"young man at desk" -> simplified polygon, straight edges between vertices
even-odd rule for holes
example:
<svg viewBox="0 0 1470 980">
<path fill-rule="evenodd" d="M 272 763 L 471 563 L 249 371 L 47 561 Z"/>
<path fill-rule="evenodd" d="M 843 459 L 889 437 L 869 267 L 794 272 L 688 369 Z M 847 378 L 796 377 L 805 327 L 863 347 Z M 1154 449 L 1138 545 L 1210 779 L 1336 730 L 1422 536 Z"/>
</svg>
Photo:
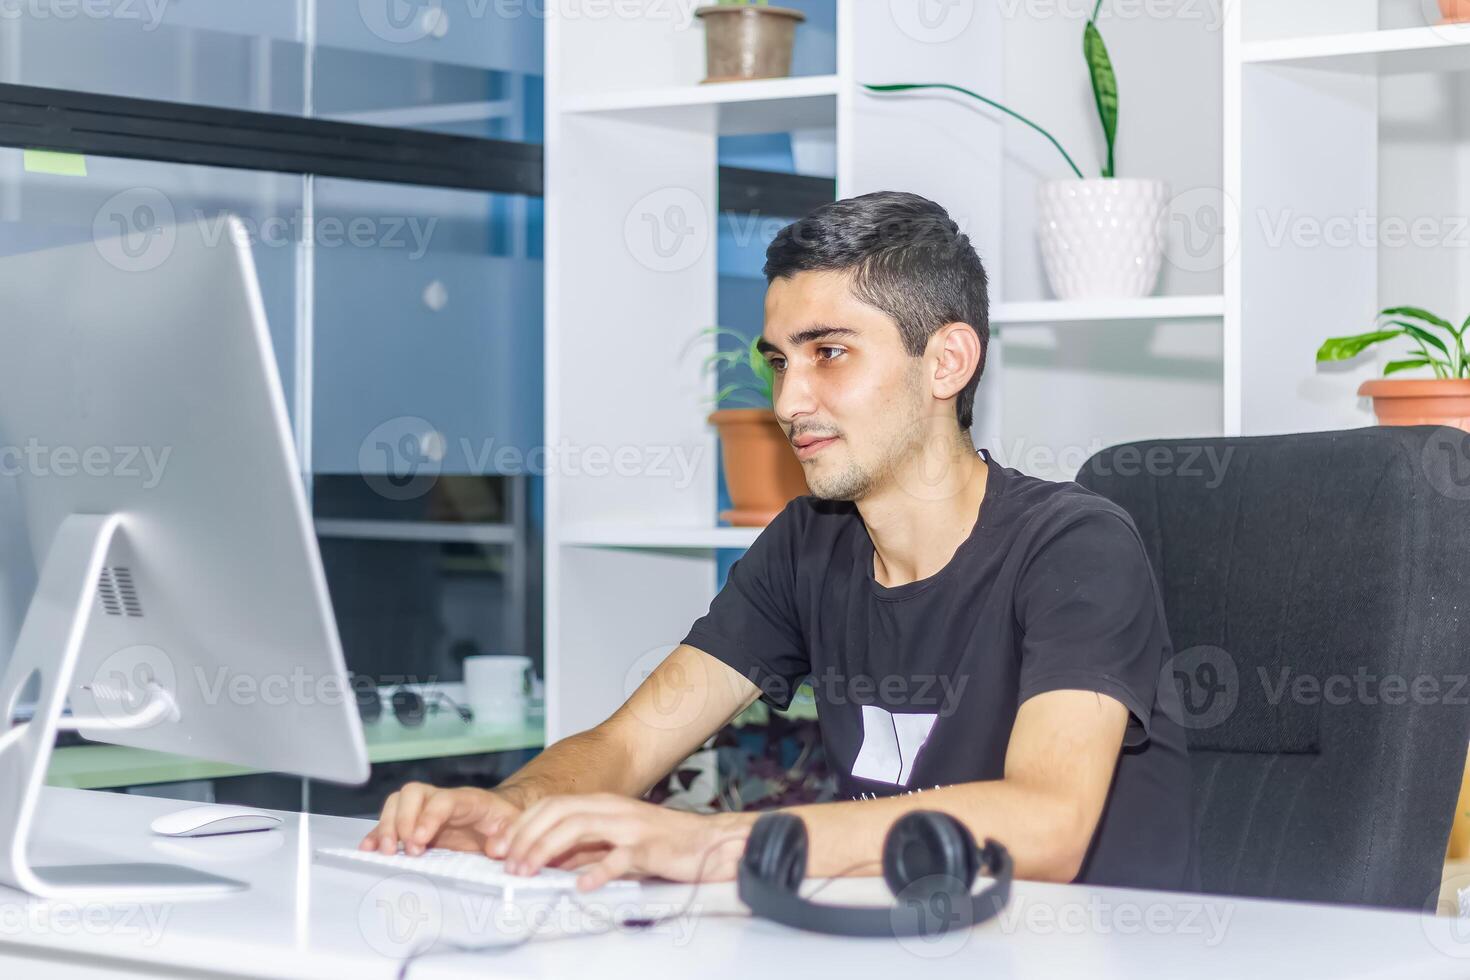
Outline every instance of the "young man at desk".
<svg viewBox="0 0 1470 980">
<path fill-rule="evenodd" d="M 1041 481 L 1001 466 L 971 443 L 972 406 L 989 344 L 986 274 L 974 249 L 942 207 L 914 194 L 884 192 L 827 204 L 780 232 L 768 249 L 763 351 L 774 370 L 774 411 L 804 469 L 812 495 L 789 502 L 730 571 L 727 583 L 681 643 L 608 720 L 551 746 L 492 791 L 410 784 L 391 796 L 361 848 L 417 854 L 430 846 L 479 850 L 526 875 L 549 865 L 586 868 L 582 886 L 590 889 L 620 875 L 728 881 L 757 813 L 690 814 L 642 802 L 640 797 L 758 697 L 784 708 L 802 677 L 811 676 L 825 750 L 848 800 L 792 808 L 809 828 L 808 875 L 831 875 L 877 859 L 890 824 L 910 809 L 941 809 L 1010 849 L 1018 877 L 1169 889 L 1198 889 L 1184 732 L 1160 707 L 1157 684 L 1170 647 L 1161 601 L 1143 544 L 1126 511 L 1075 484 Z"/>
</svg>

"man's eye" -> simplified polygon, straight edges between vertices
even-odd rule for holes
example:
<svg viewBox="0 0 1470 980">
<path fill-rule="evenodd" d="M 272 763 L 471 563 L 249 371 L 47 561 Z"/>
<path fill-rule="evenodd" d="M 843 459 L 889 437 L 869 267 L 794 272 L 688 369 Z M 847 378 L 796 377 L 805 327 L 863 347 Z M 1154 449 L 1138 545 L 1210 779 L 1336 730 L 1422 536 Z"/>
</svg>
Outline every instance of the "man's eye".
<svg viewBox="0 0 1470 980">
<path fill-rule="evenodd" d="M 843 348 L 831 347 L 820 347 L 818 350 L 819 355 L 825 355 L 825 352 L 832 352 L 832 356 L 818 356 L 822 360 L 832 360 L 844 353 Z"/>
<path fill-rule="evenodd" d="M 782 373 L 785 368 L 785 360 L 782 358 L 768 358 L 768 364 L 775 373 Z"/>
</svg>

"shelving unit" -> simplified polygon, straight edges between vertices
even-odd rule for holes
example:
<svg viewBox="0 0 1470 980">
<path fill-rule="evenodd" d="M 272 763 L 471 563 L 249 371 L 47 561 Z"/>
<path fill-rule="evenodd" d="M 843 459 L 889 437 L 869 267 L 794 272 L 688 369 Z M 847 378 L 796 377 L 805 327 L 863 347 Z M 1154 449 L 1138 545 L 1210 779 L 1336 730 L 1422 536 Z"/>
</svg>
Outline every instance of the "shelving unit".
<svg viewBox="0 0 1470 980">
<path fill-rule="evenodd" d="M 832 133 L 837 145 L 836 193 L 841 197 L 900 186 L 940 200 L 963 215 L 1000 214 L 1000 124 L 947 100 L 914 100 L 898 110 L 860 91 L 860 81 L 931 71 L 975 88 L 1000 88 L 1000 11 L 980 9 L 964 34 L 942 44 L 896 31 L 888 4 L 836 0 L 835 73 L 703 86 L 703 29 L 697 22 L 686 30 L 665 15 L 578 21 L 548 7 L 546 73 L 546 440 L 633 453 L 634 471 L 547 475 L 546 615 L 547 737 L 553 739 L 601 721 L 707 608 L 716 588 L 716 549 L 748 547 L 757 531 L 717 527 L 716 440 L 705 421 L 715 379 L 697 371 L 702 355 L 713 349 L 696 332 L 716 319 L 718 138 L 723 135 L 815 129 Z M 999 227 L 978 231 L 980 247 L 998 252 Z M 967 167 L 915 167 L 924 159 L 966 159 Z M 687 463 L 685 472 L 668 464 L 675 453 Z"/>
<path fill-rule="evenodd" d="M 637 548 L 686 550 L 735 549 L 748 548 L 762 529 L 751 527 L 683 527 L 653 524 L 645 525 L 611 525 L 569 525 L 563 528 L 562 539 L 563 546 L 611 548 Z"/>
<path fill-rule="evenodd" d="M 1241 61 L 1246 64 L 1275 65 L 1279 67 L 1298 67 L 1352 74 L 1385 75 L 1470 70 L 1470 27 L 1462 25 L 1443 25 L 1383 30 L 1375 30 L 1246 41 L 1241 45 Z"/>
<path fill-rule="evenodd" d="M 1377 376 L 1395 352 L 1377 349 L 1350 363 L 1317 368 L 1314 353 L 1324 338 L 1368 330 L 1378 309 L 1395 304 L 1442 309 L 1458 321 L 1470 301 L 1465 224 L 1470 126 L 1462 107 L 1470 97 L 1470 26 L 1423 22 L 1438 7 L 1362 0 L 1285 4 L 1247 0 L 1225 22 L 1225 193 L 1233 205 L 1226 233 L 1225 330 L 1226 431 L 1254 434 L 1374 425 L 1371 407 L 1355 393 L 1361 381 Z"/>
<path fill-rule="evenodd" d="M 1157 296 L 1127 300 L 1063 301 L 1054 300 L 997 304 L 991 312 L 991 325 L 998 327 L 1042 324 L 1105 323 L 1119 321 L 1187 320 L 1197 319 L 1208 320 L 1221 318 L 1224 312 L 1224 297 L 1220 295 L 1202 296 Z"/>
<path fill-rule="evenodd" d="M 1221 431 L 1220 335 L 1227 308 L 1218 270 L 1166 270 L 1159 296 L 1116 302 L 1048 301 L 1034 235 L 1035 182 L 1061 172 L 1053 150 L 971 99 L 873 94 L 863 83 L 940 80 L 1046 109 L 1064 141 L 1100 159 L 1080 51 L 1081 21 L 1016 14 L 994 4 L 950 5 L 959 22 L 903 21 L 904 4 L 830 0 L 836 13 L 835 70 L 785 79 L 703 85 L 703 28 L 654 14 L 588 21 L 549 11 L 546 26 L 546 441 L 629 454 L 631 468 L 549 473 L 546 482 L 546 604 L 547 738 L 554 739 L 603 720 L 706 610 L 716 590 L 717 551 L 749 547 L 759 530 L 717 526 L 717 440 L 705 421 L 715 380 L 697 370 L 710 346 L 696 332 L 717 320 L 718 146 L 720 136 L 801 130 L 828 133 L 836 146 L 836 197 L 902 188 L 942 202 L 973 242 L 991 274 L 995 335 L 976 403 L 976 445 L 1003 449 L 1025 439 L 1065 446 L 1084 438 L 1066 427 L 1081 420 L 1087 437 L 1116 442 L 1158 433 L 1134 408 L 1182 401 L 1166 414 L 1186 433 Z M 1108 43 L 1130 60 L 1130 130 L 1125 130 L 1131 171 L 1219 189 L 1218 107 L 1212 102 L 1221 37 L 1194 25 L 1147 19 L 1117 24 Z M 1157 85 L 1159 52 L 1200 76 L 1205 99 Z"/>
<path fill-rule="evenodd" d="M 812 76 L 724 83 L 716 85 L 685 85 L 621 91 L 586 92 L 568 96 L 560 108 L 566 113 L 659 113 L 646 119 L 666 118 L 667 111 L 688 108 L 714 115 L 713 129 L 720 135 L 739 135 L 800 129 L 831 128 L 835 125 L 839 80 L 837 75 Z"/>
</svg>

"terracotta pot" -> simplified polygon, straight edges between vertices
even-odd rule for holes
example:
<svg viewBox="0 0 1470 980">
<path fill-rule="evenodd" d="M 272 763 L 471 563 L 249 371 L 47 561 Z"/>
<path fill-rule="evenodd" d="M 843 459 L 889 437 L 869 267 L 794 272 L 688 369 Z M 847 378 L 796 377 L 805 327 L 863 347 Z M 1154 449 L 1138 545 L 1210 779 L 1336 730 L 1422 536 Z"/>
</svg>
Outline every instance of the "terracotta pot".
<svg viewBox="0 0 1470 980">
<path fill-rule="evenodd" d="M 1470 379 L 1380 379 L 1365 381 L 1358 390 L 1358 395 L 1372 397 L 1376 416 L 1381 425 L 1449 425 L 1470 431 Z"/>
<path fill-rule="evenodd" d="M 765 526 L 793 498 L 810 493 L 801 464 L 772 411 L 765 409 L 725 409 L 713 413 L 708 420 L 719 429 L 726 482 L 733 509 L 721 513 L 720 518 L 736 526 Z"/>
<path fill-rule="evenodd" d="M 742 5 L 712 5 L 699 8 L 694 13 L 705 21 L 707 72 L 706 83 L 763 78 L 785 77 L 790 74 L 796 24 L 806 19 L 800 11 L 786 8 Z"/>
<path fill-rule="evenodd" d="M 1461 22 L 1470 21 L 1470 0 L 1439 0 L 1439 7 L 1445 22 Z"/>
</svg>

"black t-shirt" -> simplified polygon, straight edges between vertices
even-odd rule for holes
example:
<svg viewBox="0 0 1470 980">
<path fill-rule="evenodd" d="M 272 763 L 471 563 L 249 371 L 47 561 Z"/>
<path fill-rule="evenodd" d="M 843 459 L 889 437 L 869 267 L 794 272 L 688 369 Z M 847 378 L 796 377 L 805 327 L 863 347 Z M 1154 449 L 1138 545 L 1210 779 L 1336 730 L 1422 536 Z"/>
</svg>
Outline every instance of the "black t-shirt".
<svg viewBox="0 0 1470 980">
<path fill-rule="evenodd" d="M 998 465 L 981 449 L 990 471 L 977 523 L 946 565 L 928 578 L 889 588 L 874 579 L 872 542 L 854 504 L 807 496 L 791 501 L 731 568 L 728 581 L 682 642 L 722 660 L 761 687 L 766 702 L 785 708 L 802 679 L 810 675 L 824 747 L 848 797 L 882 796 L 1004 776 L 1005 753 L 1019 704 L 1032 696 L 1056 689 L 1086 689 L 1114 697 L 1130 711 L 1123 749 L 1105 808 L 1077 882 L 1196 891 L 1199 887 L 1184 731 L 1161 708 L 1156 693 L 1161 669 L 1171 650 L 1161 601 L 1144 545 L 1129 515 L 1115 503 L 1078 485 L 1040 480 Z"/>
</svg>

